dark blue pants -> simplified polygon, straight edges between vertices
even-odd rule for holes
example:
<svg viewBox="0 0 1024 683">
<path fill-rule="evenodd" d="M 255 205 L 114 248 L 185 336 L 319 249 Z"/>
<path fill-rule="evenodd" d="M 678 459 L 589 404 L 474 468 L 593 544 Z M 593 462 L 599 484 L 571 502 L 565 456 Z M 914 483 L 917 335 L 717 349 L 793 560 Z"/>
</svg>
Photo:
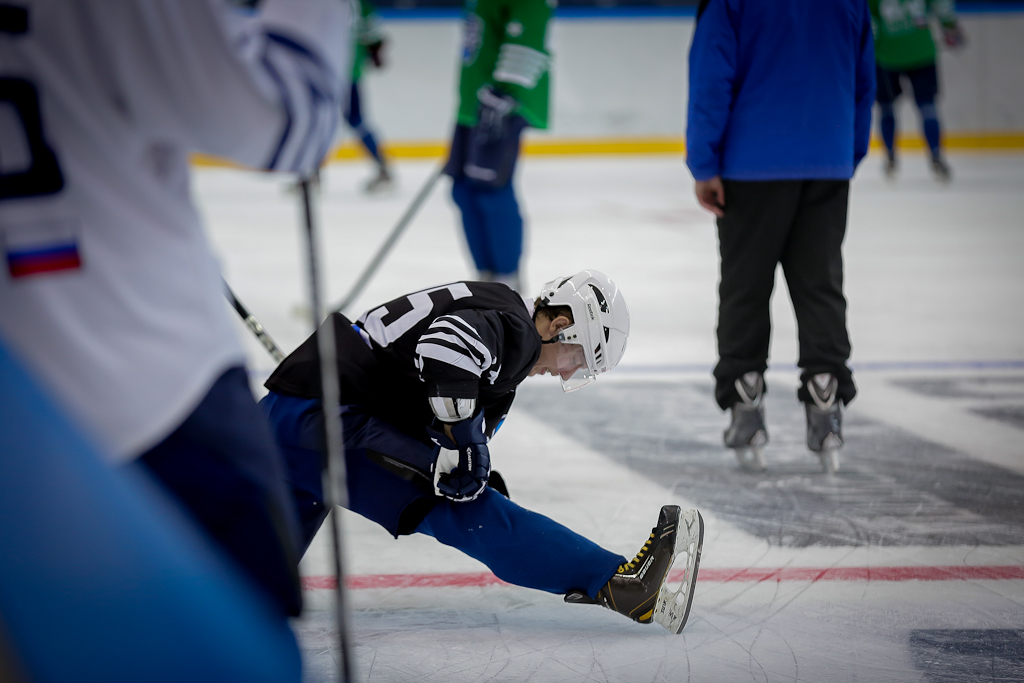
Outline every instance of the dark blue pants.
<svg viewBox="0 0 1024 683">
<path fill-rule="evenodd" d="M 902 93 L 901 79 L 907 79 L 910 83 L 915 101 L 920 113 L 924 136 L 933 156 L 940 155 L 941 132 L 935 104 L 935 99 L 939 89 L 937 71 L 935 63 L 920 68 L 901 71 L 892 71 L 876 66 L 876 78 L 877 84 L 876 99 L 879 104 L 880 114 L 880 128 L 883 140 L 891 157 L 894 153 L 896 131 L 895 101 Z"/>
<path fill-rule="evenodd" d="M 276 602 L 286 615 L 296 616 L 301 610 L 301 592 L 298 576 L 298 531 L 293 504 L 285 483 L 285 467 L 262 415 L 252 395 L 245 368 L 235 366 L 218 379 L 193 413 L 165 440 L 140 456 L 139 460 L 167 487 L 197 521 Z"/>
<path fill-rule="evenodd" d="M 395 536 L 416 532 L 426 534 L 479 560 L 503 580 L 518 585 L 560 594 L 579 588 L 593 597 L 626 559 L 608 551 L 545 516 L 529 511 L 488 487 L 475 501 L 458 503 L 433 495 L 430 477 L 402 469 L 403 464 L 413 470 L 430 469 L 436 450 L 402 433 L 388 423 L 361 412 L 358 407 L 347 406 L 343 416 L 349 504 L 351 510 L 383 526 Z M 289 479 L 303 522 L 305 546 L 310 542 L 327 513 L 323 506 L 320 470 L 321 417 L 319 401 L 270 393 L 261 402 L 287 461 Z"/>
<path fill-rule="evenodd" d="M 384 162 L 383 156 L 373 133 L 365 123 L 362 116 L 360 92 L 357 81 L 352 81 L 349 97 L 345 107 L 344 116 L 347 123 L 357 134 L 364 147 L 377 163 L 383 166 Z"/>
</svg>

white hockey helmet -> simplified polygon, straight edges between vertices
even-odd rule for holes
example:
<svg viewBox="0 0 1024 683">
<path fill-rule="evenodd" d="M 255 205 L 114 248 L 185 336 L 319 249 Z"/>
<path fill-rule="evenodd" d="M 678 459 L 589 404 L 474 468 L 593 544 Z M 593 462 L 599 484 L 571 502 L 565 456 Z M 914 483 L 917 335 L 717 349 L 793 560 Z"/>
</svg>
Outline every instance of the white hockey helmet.
<svg viewBox="0 0 1024 683">
<path fill-rule="evenodd" d="M 629 332 L 629 312 L 623 296 L 613 281 L 601 272 L 594 270 L 584 270 L 574 275 L 553 280 L 544 286 L 539 296 L 540 306 L 568 306 L 572 311 L 574 322 L 553 339 L 564 344 L 576 344 L 582 347 L 585 364 L 567 378 L 563 375 L 562 382 L 563 391 L 569 392 L 591 383 L 601 374 L 616 366 L 624 353 Z"/>
</svg>

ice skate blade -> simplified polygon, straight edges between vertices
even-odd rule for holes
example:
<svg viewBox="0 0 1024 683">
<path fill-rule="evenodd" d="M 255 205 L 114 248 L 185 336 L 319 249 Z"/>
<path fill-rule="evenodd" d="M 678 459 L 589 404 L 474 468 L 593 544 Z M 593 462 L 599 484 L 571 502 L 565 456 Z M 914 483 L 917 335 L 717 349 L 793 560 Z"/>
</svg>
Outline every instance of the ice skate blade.
<svg viewBox="0 0 1024 683">
<path fill-rule="evenodd" d="M 691 608 L 702 548 L 704 529 L 703 519 L 697 509 L 689 509 L 680 514 L 673 557 L 673 567 L 677 560 L 685 561 L 685 567 L 678 588 L 672 590 L 668 585 L 669 576 L 675 570 L 671 568 L 660 588 L 654 611 L 653 620 L 675 634 L 679 634 L 686 624 Z"/>
<path fill-rule="evenodd" d="M 748 472 L 757 473 L 762 473 L 766 471 L 767 465 L 762 446 L 749 446 L 735 449 L 736 455 L 741 469 Z"/>
</svg>

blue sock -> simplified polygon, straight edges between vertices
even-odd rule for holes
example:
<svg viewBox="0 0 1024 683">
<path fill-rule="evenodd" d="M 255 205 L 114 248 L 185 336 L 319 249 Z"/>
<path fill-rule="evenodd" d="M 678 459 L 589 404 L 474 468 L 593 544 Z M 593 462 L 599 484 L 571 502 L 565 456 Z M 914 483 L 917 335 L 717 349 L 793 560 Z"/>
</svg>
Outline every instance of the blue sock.
<svg viewBox="0 0 1024 683">
<path fill-rule="evenodd" d="M 488 566 L 495 575 L 508 583 L 563 595 L 573 589 L 584 590 L 593 598 L 615 573 L 619 565 L 627 562 L 624 557 L 610 552 L 549 518 L 521 507 L 490 488 L 486 488 L 476 500 L 463 503 L 444 501 L 438 503 L 417 528 L 417 532 L 432 536 L 442 543 L 458 549 Z"/>
<path fill-rule="evenodd" d="M 941 156 L 940 147 L 940 127 L 934 102 L 923 104 L 918 106 L 921 114 L 923 131 L 933 158 L 938 158 Z"/>
<path fill-rule="evenodd" d="M 383 166 L 384 163 L 374 136 L 371 131 L 364 126 L 360 126 L 355 130 L 359 135 L 363 145 L 369 154 L 376 160 L 379 165 Z"/>
<path fill-rule="evenodd" d="M 477 270 L 481 272 L 494 272 L 494 266 L 490 256 L 491 251 L 488 239 L 489 235 L 486 226 L 486 219 L 479 207 L 477 199 L 479 191 L 472 182 L 464 177 L 453 179 L 452 196 L 454 201 L 461 211 L 464 231 L 468 247 Z"/>
<path fill-rule="evenodd" d="M 523 221 L 520 214 L 512 183 L 496 189 L 488 188 L 478 190 L 476 202 L 484 218 L 484 223 L 490 252 L 487 260 L 493 266 L 491 270 L 497 274 L 509 274 L 517 271 L 522 253 L 523 233 Z"/>
<path fill-rule="evenodd" d="M 890 158 L 894 157 L 894 148 L 896 124 L 894 106 L 891 104 L 880 104 L 880 126 L 882 137 Z"/>
</svg>

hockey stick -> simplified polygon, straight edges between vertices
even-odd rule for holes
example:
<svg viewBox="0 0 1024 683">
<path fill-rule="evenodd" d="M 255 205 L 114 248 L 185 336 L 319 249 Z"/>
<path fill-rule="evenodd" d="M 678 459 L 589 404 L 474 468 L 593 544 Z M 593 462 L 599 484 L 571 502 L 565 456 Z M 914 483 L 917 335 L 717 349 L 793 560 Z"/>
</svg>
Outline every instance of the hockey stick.
<svg viewBox="0 0 1024 683">
<path fill-rule="evenodd" d="M 347 502 L 347 481 L 344 457 L 337 362 L 333 321 L 328 317 L 324 324 L 317 326 L 323 313 L 318 259 L 319 249 L 313 214 L 310 178 L 303 178 L 300 184 L 307 241 L 309 289 L 314 331 L 316 335 L 321 369 L 322 409 L 326 440 L 326 448 L 322 487 L 325 507 L 331 511 L 331 534 L 336 580 L 336 623 L 340 648 L 339 667 L 340 682 L 347 683 L 354 680 L 349 634 L 348 615 L 344 578 L 345 574 L 340 511 L 334 506 L 345 506 Z"/>
<path fill-rule="evenodd" d="M 391 232 L 359 277 L 349 292 L 341 302 L 333 308 L 333 312 L 342 312 L 351 305 L 360 294 L 375 274 L 381 264 L 390 252 L 401 235 L 410 223 L 431 192 L 436 183 L 443 173 L 444 166 L 441 166 L 429 177 Z"/>
<path fill-rule="evenodd" d="M 276 362 L 279 363 L 286 357 L 266 331 L 261 324 L 249 310 L 237 297 L 226 280 L 222 280 L 225 290 L 225 295 L 245 324 L 253 333 Z"/>
</svg>

